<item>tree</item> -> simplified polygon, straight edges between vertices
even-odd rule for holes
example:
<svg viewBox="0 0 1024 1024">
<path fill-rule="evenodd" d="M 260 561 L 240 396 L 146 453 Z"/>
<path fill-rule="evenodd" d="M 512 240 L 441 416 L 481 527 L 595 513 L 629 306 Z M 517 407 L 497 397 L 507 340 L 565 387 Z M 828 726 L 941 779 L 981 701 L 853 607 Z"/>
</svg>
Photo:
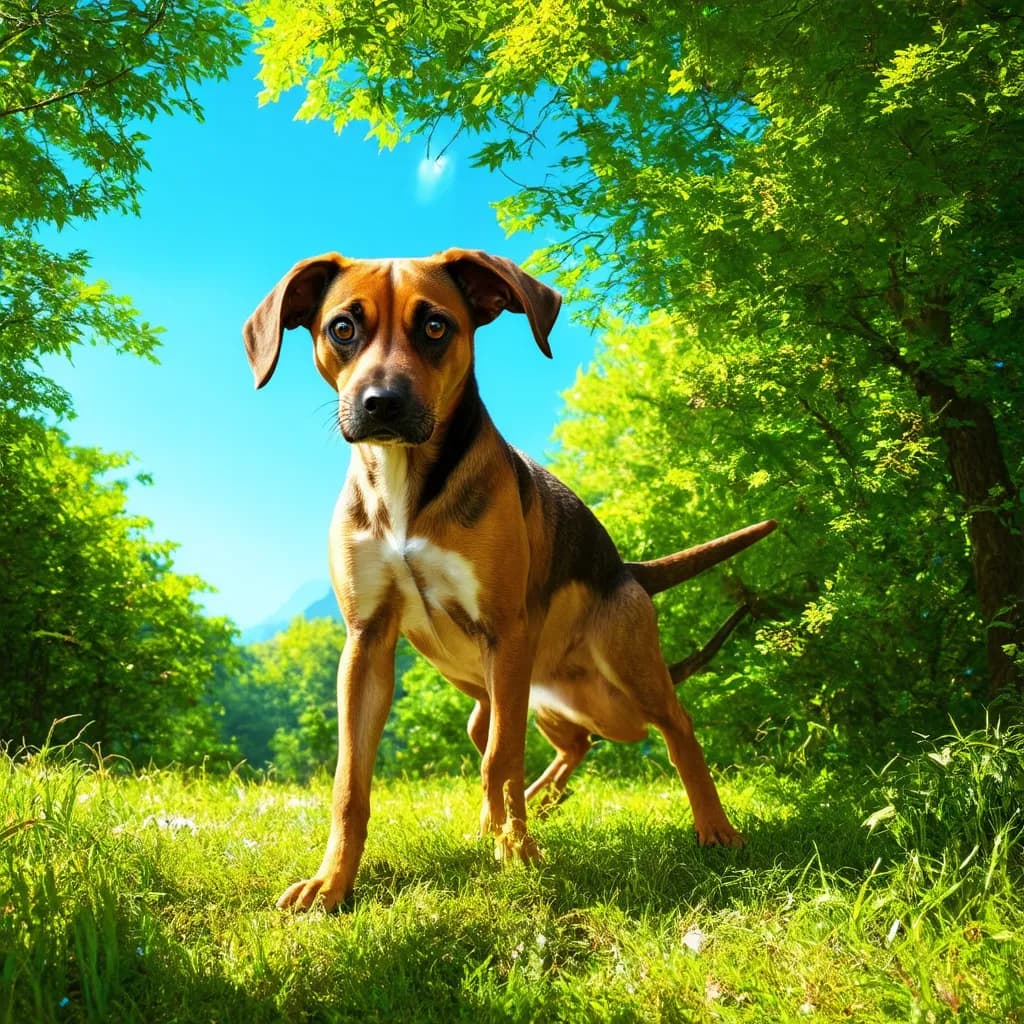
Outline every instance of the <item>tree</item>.
<svg viewBox="0 0 1024 1024">
<path fill-rule="evenodd" d="M 203 111 L 188 89 L 208 77 L 223 78 L 240 57 L 245 40 L 242 23 L 232 5 L 214 6 L 191 0 L 90 0 L 70 6 L 57 0 L 13 1 L 0 10 L 0 261 L 0 398 L 8 407 L 28 411 L 43 409 L 65 416 L 71 411 L 70 397 L 37 371 L 40 356 L 55 353 L 68 355 L 74 343 L 104 341 L 124 351 L 151 356 L 159 333 L 139 319 L 129 300 L 113 295 L 105 283 L 84 280 L 89 261 L 83 251 L 59 256 L 38 241 L 39 227 L 60 228 L 75 219 L 92 219 L 110 213 L 139 213 L 147 136 L 139 129 L 158 115 L 182 112 L 201 120 Z"/>
<path fill-rule="evenodd" d="M 126 465 L 126 458 L 68 445 L 66 436 L 48 424 L 73 415 L 72 397 L 41 372 L 42 357 L 71 354 L 75 344 L 100 342 L 152 359 L 160 333 L 103 282 L 89 282 L 86 253 L 57 254 L 39 239 L 74 220 L 139 211 L 140 173 L 146 166 L 142 125 L 175 110 L 200 118 L 202 111 L 188 89 L 208 77 L 224 77 L 246 44 L 243 24 L 233 6 L 210 6 L 194 0 L 90 0 L 69 5 L 55 0 L 11 1 L 0 8 L 0 523 L 0 681 L 5 697 L 0 710 L 0 738 L 40 743 L 54 718 L 76 713 L 88 724 L 86 739 L 137 760 L 196 760 L 217 748 L 209 690 L 216 675 L 234 664 L 233 629 L 225 620 L 207 620 L 192 596 L 206 584 L 172 572 L 173 545 L 148 539 L 149 523 L 126 513 L 123 482 L 110 482 L 105 475 Z"/>
<path fill-rule="evenodd" d="M 813 369 L 812 352 L 790 345 L 752 361 L 748 347 L 709 346 L 696 331 L 659 313 L 644 325 L 614 327 L 598 347 L 593 365 L 568 392 L 553 469 L 588 501 L 623 549 L 652 558 L 757 519 L 767 507 L 783 525 L 773 538 L 658 599 L 666 657 L 676 661 L 702 646 L 732 609 L 744 603 L 753 613 L 711 663 L 711 673 L 685 682 L 685 701 L 700 722 L 714 722 L 708 756 L 721 759 L 747 757 L 751 744 L 779 743 L 787 751 L 810 748 L 844 756 L 884 755 L 916 730 L 942 732 L 950 718 L 970 715 L 974 682 L 983 662 L 976 644 L 977 614 L 961 594 L 969 565 L 961 534 L 942 528 L 957 523 L 955 498 L 946 487 L 938 440 L 925 434 L 915 395 L 900 394 L 895 371 L 884 395 L 873 380 L 850 388 L 851 364 L 834 359 Z M 863 444 L 855 461 L 830 424 L 857 422 Z M 816 418 L 805 415 L 811 398 Z"/>
<path fill-rule="evenodd" d="M 234 627 L 225 619 L 207 619 L 192 594 L 206 588 L 201 580 L 172 572 L 173 544 L 153 542 L 146 536 L 150 523 L 125 511 L 125 482 L 108 482 L 105 475 L 125 467 L 125 458 L 68 446 L 64 437 L 54 430 L 20 427 L 19 436 L 0 445 L 0 678 L 0 738 L 37 745 L 43 742 L 54 720 L 72 714 L 86 741 L 141 763 L 195 762 L 224 749 L 217 740 L 209 694 L 216 671 L 234 667 Z M 11 418 L 0 409 L 0 427 Z"/>
<path fill-rule="evenodd" d="M 246 651 L 247 667 L 234 677 L 225 677 L 217 691 L 217 698 L 227 709 L 222 725 L 222 740 L 238 745 L 244 757 L 256 768 L 272 767 L 285 779 L 304 779 L 333 765 L 336 755 L 337 731 L 336 676 L 346 634 L 344 624 L 325 618 L 309 620 L 297 615 L 286 629 L 266 641 L 250 645 Z M 468 749 L 465 726 L 471 704 L 418 657 L 407 641 L 401 640 L 396 656 L 395 707 L 388 723 L 382 759 L 390 769 L 416 772 L 457 768 Z"/>
<path fill-rule="evenodd" d="M 508 229 L 554 228 L 561 237 L 535 260 L 538 269 L 554 272 L 599 325 L 618 312 L 636 320 L 659 308 L 701 340 L 712 355 L 729 350 L 755 368 L 789 351 L 791 376 L 748 374 L 748 397 L 762 385 L 779 391 L 804 431 L 817 429 L 830 442 L 849 484 L 870 467 L 875 437 L 868 425 L 896 411 L 906 440 L 940 452 L 957 515 L 927 520 L 928 535 L 938 551 L 962 543 L 972 566 L 947 613 L 976 601 L 979 644 L 987 655 L 987 694 L 1022 685 L 1016 654 L 1024 643 L 1024 555 L 1020 490 L 1024 449 L 1019 319 L 1024 299 L 1024 201 L 1021 184 L 1024 168 L 1024 21 L 1008 2 L 793 5 L 787 0 L 720 6 L 587 0 L 521 7 L 496 2 L 358 5 L 255 0 L 267 97 L 304 83 L 303 116 L 330 118 L 338 127 L 359 118 L 387 145 L 414 134 L 478 134 L 477 162 L 539 183 L 522 185 L 499 209 Z M 876 522 L 857 521 L 858 537 L 874 544 Z M 729 459 L 711 468 L 723 489 L 728 487 Z M 907 517 L 920 525 L 927 508 L 918 504 Z"/>
<path fill-rule="evenodd" d="M 345 641 L 345 626 L 330 619 L 307 620 L 298 615 L 284 631 L 269 640 L 250 647 L 254 660 L 246 685 L 262 697 L 270 714 L 261 715 L 262 725 L 271 732 L 265 740 L 265 751 L 242 748 L 253 763 L 272 762 L 284 778 L 306 779 L 318 768 L 330 768 L 336 756 L 337 742 L 336 680 L 339 657 Z"/>
<path fill-rule="evenodd" d="M 71 6 L 59 0 L 8 0 L 0 14 L 0 130 L 4 156 L 0 171 L 0 227 L 6 230 L 19 225 L 53 224 L 58 227 L 73 219 L 91 219 L 107 211 L 139 213 L 140 173 L 146 166 L 142 123 L 179 111 L 201 120 L 203 111 L 188 89 L 208 78 L 224 78 L 229 67 L 238 62 L 244 42 L 243 27 L 233 4 L 215 6 L 195 0 L 84 0 Z"/>
</svg>

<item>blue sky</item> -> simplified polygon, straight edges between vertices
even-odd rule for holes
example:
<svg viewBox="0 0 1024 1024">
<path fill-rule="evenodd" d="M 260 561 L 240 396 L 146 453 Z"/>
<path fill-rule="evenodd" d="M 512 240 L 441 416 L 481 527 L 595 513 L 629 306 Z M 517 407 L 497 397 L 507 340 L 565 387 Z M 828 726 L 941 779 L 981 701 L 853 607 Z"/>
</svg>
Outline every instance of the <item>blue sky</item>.
<svg viewBox="0 0 1024 1024">
<path fill-rule="evenodd" d="M 303 330 L 288 332 L 275 376 L 261 392 L 254 391 L 240 336 L 241 324 L 296 260 L 333 249 L 355 257 L 421 256 L 452 246 L 482 248 L 521 261 L 548 238 L 520 235 L 506 238 L 490 205 L 513 190 L 506 178 L 469 167 L 471 143 L 458 139 L 439 166 L 428 159 L 421 141 L 382 153 L 353 125 L 337 136 L 327 124 L 294 122 L 301 95 L 259 108 L 256 58 L 250 57 L 227 82 L 211 84 L 197 93 L 206 111 L 206 123 L 167 117 L 149 127 L 148 162 L 141 218 L 113 217 L 64 229 L 55 242 L 60 249 L 84 248 L 92 258 L 92 274 L 133 299 L 143 318 L 166 328 L 158 366 L 102 348 L 79 348 L 72 363 L 50 363 L 48 369 L 74 396 L 77 418 L 65 426 L 73 442 L 136 454 L 135 470 L 154 475 L 152 486 L 131 485 L 130 509 L 154 520 L 154 536 L 179 542 L 176 568 L 202 576 L 219 591 L 204 600 L 208 609 L 247 626 L 262 619 L 309 580 L 326 579 L 326 529 L 349 460 L 346 445 L 329 427 L 334 395 L 313 368 L 309 335 Z M 554 361 L 539 354 L 524 317 L 506 314 L 477 334 L 477 364 L 482 394 L 497 425 L 511 442 L 540 458 L 549 447 L 563 392 L 590 357 L 595 339 L 570 323 L 571 310 L 565 306 L 551 338 Z"/>
</svg>

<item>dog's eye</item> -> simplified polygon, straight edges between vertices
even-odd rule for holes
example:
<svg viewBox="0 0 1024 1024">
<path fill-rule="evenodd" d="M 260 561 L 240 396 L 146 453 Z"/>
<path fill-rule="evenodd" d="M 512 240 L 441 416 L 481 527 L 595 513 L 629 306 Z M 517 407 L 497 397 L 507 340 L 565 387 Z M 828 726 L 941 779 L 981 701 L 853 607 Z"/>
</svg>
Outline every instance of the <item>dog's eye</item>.
<svg viewBox="0 0 1024 1024">
<path fill-rule="evenodd" d="M 351 318 L 347 316 L 340 316 L 332 320 L 328 326 L 327 331 L 332 340 L 340 344 L 348 344 L 354 340 L 356 332 L 355 324 Z"/>
<path fill-rule="evenodd" d="M 435 316 L 431 316 L 424 322 L 424 332 L 427 338 L 432 341 L 440 341 L 445 339 L 449 332 L 449 324 L 442 318 Z"/>
</svg>

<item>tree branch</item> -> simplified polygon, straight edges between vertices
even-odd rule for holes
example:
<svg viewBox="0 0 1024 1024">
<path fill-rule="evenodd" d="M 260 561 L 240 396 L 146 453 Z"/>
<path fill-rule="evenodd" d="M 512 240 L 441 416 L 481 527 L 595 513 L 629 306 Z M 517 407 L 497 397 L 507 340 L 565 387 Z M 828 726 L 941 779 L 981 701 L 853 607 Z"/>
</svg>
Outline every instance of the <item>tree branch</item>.
<svg viewBox="0 0 1024 1024">
<path fill-rule="evenodd" d="M 127 66 L 108 78 L 100 81 L 89 81 L 77 87 L 52 94 L 37 101 L 19 106 L 0 109 L 0 117 L 33 112 L 74 97 L 80 97 L 107 88 L 142 66 L 141 63 Z M 159 27 L 165 16 L 168 0 L 163 0 L 138 38 L 143 40 Z"/>
</svg>

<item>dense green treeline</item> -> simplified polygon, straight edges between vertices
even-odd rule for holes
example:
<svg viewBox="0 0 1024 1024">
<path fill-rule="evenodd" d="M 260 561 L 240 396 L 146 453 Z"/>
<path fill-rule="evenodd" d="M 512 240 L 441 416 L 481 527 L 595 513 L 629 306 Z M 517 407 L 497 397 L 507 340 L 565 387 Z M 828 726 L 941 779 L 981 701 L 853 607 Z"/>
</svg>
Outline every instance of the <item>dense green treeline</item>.
<svg viewBox="0 0 1024 1024">
<path fill-rule="evenodd" d="M 88 740 L 101 743 L 105 753 L 129 756 L 135 761 L 196 762 L 219 749 L 218 730 L 208 698 L 211 680 L 232 675 L 240 661 L 232 643 L 235 631 L 227 620 L 205 618 L 194 596 L 203 581 L 172 572 L 172 545 L 148 539 L 146 522 L 126 512 L 123 484 L 102 482 L 102 474 L 123 466 L 124 459 L 68 445 L 60 433 L 22 423 L 16 436 L 5 441 L 0 473 L 0 670 L 0 737 L 40 744 L 54 720 L 72 714 Z"/>
<path fill-rule="evenodd" d="M 509 230 L 535 230 L 547 242 L 534 267 L 564 288 L 602 335 L 594 361 L 566 395 L 553 468 L 595 508 L 628 558 L 654 557 L 772 515 L 782 523 L 776 535 L 662 603 L 665 654 L 687 655 L 741 602 L 752 613 L 706 675 L 685 684 L 714 759 L 871 758 L 956 720 L 979 724 L 993 699 L 1013 714 L 1024 676 L 1024 514 L 1024 370 L 1020 327 L 1024 288 L 1024 22 L 1009 5 L 918 3 L 800 7 L 773 0 L 727 8 L 560 0 L 527 9 L 500 3 L 330 4 L 260 0 L 245 9 L 258 31 L 268 96 L 304 84 L 304 116 L 363 121 L 382 139 L 475 137 L 478 161 L 521 183 L 497 212 Z M 240 650 L 232 623 L 205 618 L 196 599 L 203 582 L 173 572 L 173 551 L 124 505 L 126 457 L 73 447 L 59 429 L 74 401 L 40 372 L 40 359 L 95 342 L 154 359 L 160 331 L 103 282 L 90 281 L 87 254 L 51 252 L 39 233 L 84 218 L 139 212 L 144 120 L 172 113 L 202 116 L 187 86 L 228 73 L 251 30 L 237 10 L 188 2 L 130 5 L 94 0 L 70 11 L 54 2 L 7 4 L 0 43 L 0 740 L 40 744 L 54 719 L 77 714 L 88 741 L 135 760 L 246 762 L 300 779 L 333 759 L 333 680 L 341 627 L 300 621 L 271 642 Z M 463 730 L 469 703 L 409 654 L 400 662 L 398 698 L 379 763 L 393 772 L 454 771 L 474 762 Z M 591 755 L 612 767 L 645 755 L 604 745 Z"/>
<path fill-rule="evenodd" d="M 188 88 L 209 78 L 222 78 L 239 58 L 247 36 L 237 12 L 191 0 L 129 4 L 108 0 L 76 4 L 13 1 L 0 11 L 0 738 L 41 745 L 54 720 L 71 715 L 89 742 L 142 764 L 151 759 L 195 762 L 222 749 L 211 690 L 218 679 L 235 673 L 239 659 L 230 622 L 205 617 L 196 598 L 203 581 L 173 572 L 173 544 L 151 539 L 149 524 L 126 509 L 124 480 L 130 458 L 71 445 L 56 424 L 73 416 L 73 397 L 44 375 L 41 362 L 48 356 L 71 356 L 77 345 L 106 343 L 123 352 L 154 359 L 160 331 L 103 281 L 90 280 L 88 254 L 56 252 L 40 239 L 77 220 L 139 212 L 146 122 L 174 112 L 202 116 Z"/>
</svg>

